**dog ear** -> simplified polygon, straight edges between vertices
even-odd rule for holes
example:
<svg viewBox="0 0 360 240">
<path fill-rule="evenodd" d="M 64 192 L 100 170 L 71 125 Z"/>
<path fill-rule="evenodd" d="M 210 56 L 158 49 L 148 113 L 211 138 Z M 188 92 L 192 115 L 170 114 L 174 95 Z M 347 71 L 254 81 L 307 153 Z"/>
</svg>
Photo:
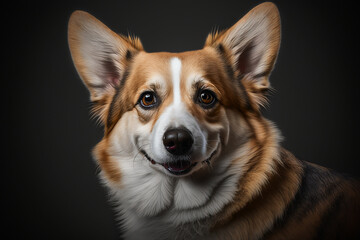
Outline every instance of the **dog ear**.
<svg viewBox="0 0 360 240">
<path fill-rule="evenodd" d="M 116 89 L 121 83 L 121 81 L 132 58 L 136 52 L 144 50 L 140 41 L 136 38 L 126 37 L 116 34 L 93 16 L 83 11 L 75 11 L 70 18 L 68 26 L 68 40 L 72 58 L 76 68 L 81 78 L 89 90 L 91 102 L 106 104 L 106 99 L 113 95 Z M 99 111 L 103 111 L 101 106 L 95 106 Z"/>
<path fill-rule="evenodd" d="M 207 38 L 205 46 L 217 47 L 222 53 L 222 55 L 226 57 L 227 61 L 232 67 L 236 77 L 245 88 L 249 96 L 258 108 L 266 102 L 265 92 L 270 88 L 269 77 L 276 60 L 280 44 L 281 32 L 279 12 L 276 6 L 272 3 L 267 2 L 259 5 L 250 11 L 234 25 L 227 30 L 217 33 L 210 34 Z"/>
</svg>

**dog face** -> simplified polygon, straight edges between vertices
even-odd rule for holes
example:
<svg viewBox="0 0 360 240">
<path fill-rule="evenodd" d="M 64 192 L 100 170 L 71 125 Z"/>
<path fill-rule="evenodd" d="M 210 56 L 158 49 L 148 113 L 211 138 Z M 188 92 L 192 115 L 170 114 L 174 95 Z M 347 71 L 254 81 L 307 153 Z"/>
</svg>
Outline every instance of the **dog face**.
<svg viewBox="0 0 360 240">
<path fill-rule="evenodd" d="M 135 118 L 139 120 L 135 127 L 141 127 L 141 132 L 137 131 L 131 136 L 133 140 L 136 151 L 140 152 L 151 164 L 150 166 L 171 176 L 184 176 L 193 172 L 205 162 L 210 161 L 220 147 L 220 138 L 227 138 L 227 133 L 223 126 L 224 117 L 223 108 L 219 105 L 220 90 L 209 80 L 204 77 L 209 73 L 204 73 L 204 69 L 198 61 L 198 59 L 211 57 L 211 53 L 205 51 L 196 53 L 194 58 L 194 53 L 178 55 L 168 54 L 155 54 L 139 53 L 134 62 L 134 74 L 129 79 L 129 89 L 137 89 L 131 103 L 134 107 L 131 118 Z M 125 129 L 115 129 L 121 133 Z"/>
<path fill-rule="evenodd" d="M 208 35 L 204 49 L 180 53 L 149 53 L 145 52 L 139 39 L 117 35 L 96 19 L 85 12 L 77 11 L 71 17 L 69 24 L 69 44 L 73 60 L 80 76 L 90 92 L 94 113 L 104 125 L 105 131 L 104 137 L 94 150 L 94 154 L 99 163 L 106 182 L 112 185 L 123 186 L 135 179 L 144 179 L 150 175 L 156 175 L 158 179 L 152 184 L 163 184 L 173 179 L 210 175 L 219 169 L 209 168 L 209 164 L 224 169 L 233 163 L 231 158 L 225 161 L 225 155 L 239 150 L 243 140 L 255 136 L 261 139 L 261 130 L 249 123 L 260 115 L 259 108 L 265 101 L 265 93 L 269 86 L 268 78 L 275 62 L 280 42 L 280 22 L 277 9 L 272 3 L 266 3 L 255 8 L 228 30 Z M 149 187 L 144 181 L 144 188 Z"/>
</svg>

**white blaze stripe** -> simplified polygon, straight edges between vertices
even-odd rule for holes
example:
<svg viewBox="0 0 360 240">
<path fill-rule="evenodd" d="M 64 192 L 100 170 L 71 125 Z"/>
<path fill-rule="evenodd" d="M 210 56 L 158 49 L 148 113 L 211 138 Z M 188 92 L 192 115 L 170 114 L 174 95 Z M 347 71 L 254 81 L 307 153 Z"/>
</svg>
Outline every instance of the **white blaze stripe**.
<svg viewBox="0 0 360 240">
<path fill-rule="evenodd" d="M 174 103 L 172 104 L 177 105 L 181 103 L 180 84 L 181 65 L 181 60 L 178 58 L 173 58 L 170 60 L 172 79 L 173 85 Z"/>
</svg>

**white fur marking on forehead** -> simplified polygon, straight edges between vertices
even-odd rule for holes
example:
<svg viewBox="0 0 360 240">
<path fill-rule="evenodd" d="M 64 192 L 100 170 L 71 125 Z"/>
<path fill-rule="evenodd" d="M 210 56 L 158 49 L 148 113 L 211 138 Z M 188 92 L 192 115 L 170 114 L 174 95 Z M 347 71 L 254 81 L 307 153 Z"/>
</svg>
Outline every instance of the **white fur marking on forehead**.
<svg viewBox="0 0 360 240">
<path fill-rule="evenodd" d="M 177 105 L 181 103 L 180 83 L 181 66 L 182 64 L 180 59 L 178 58 L 172 58 L 170 61 L 171 72 L 172 76 L 173 87 L 174 101 L 174 105 Z"/>
</svg>

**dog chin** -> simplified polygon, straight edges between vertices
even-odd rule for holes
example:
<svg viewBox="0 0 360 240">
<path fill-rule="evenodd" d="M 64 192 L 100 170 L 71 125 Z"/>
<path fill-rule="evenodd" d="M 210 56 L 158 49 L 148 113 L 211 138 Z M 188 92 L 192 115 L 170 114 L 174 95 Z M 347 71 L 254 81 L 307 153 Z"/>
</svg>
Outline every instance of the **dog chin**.
<svg viewBox="0 0 360 240">
<path fill-rule="evenodd" d="M 140 150 L 143 155 L 156 169 L 166 173 L 166 174 L 171 176 L 174 177 L 183 177 L 191 175 L 191 174 L 200 169 L 206 166 L 207 167 L 211 165 L 211 164 L 215 159 L 218 154 L 219 150 L 219 146 L 218 146 L 211 153 L 209 156 L 204 158 L 204 160 L 196 161 L 191 160 L 191 158 L 182 159 L 173 161 L 170 161 L 162 163 L 158 162 L 151 157 L 144 150 Z"/>
</svg>

